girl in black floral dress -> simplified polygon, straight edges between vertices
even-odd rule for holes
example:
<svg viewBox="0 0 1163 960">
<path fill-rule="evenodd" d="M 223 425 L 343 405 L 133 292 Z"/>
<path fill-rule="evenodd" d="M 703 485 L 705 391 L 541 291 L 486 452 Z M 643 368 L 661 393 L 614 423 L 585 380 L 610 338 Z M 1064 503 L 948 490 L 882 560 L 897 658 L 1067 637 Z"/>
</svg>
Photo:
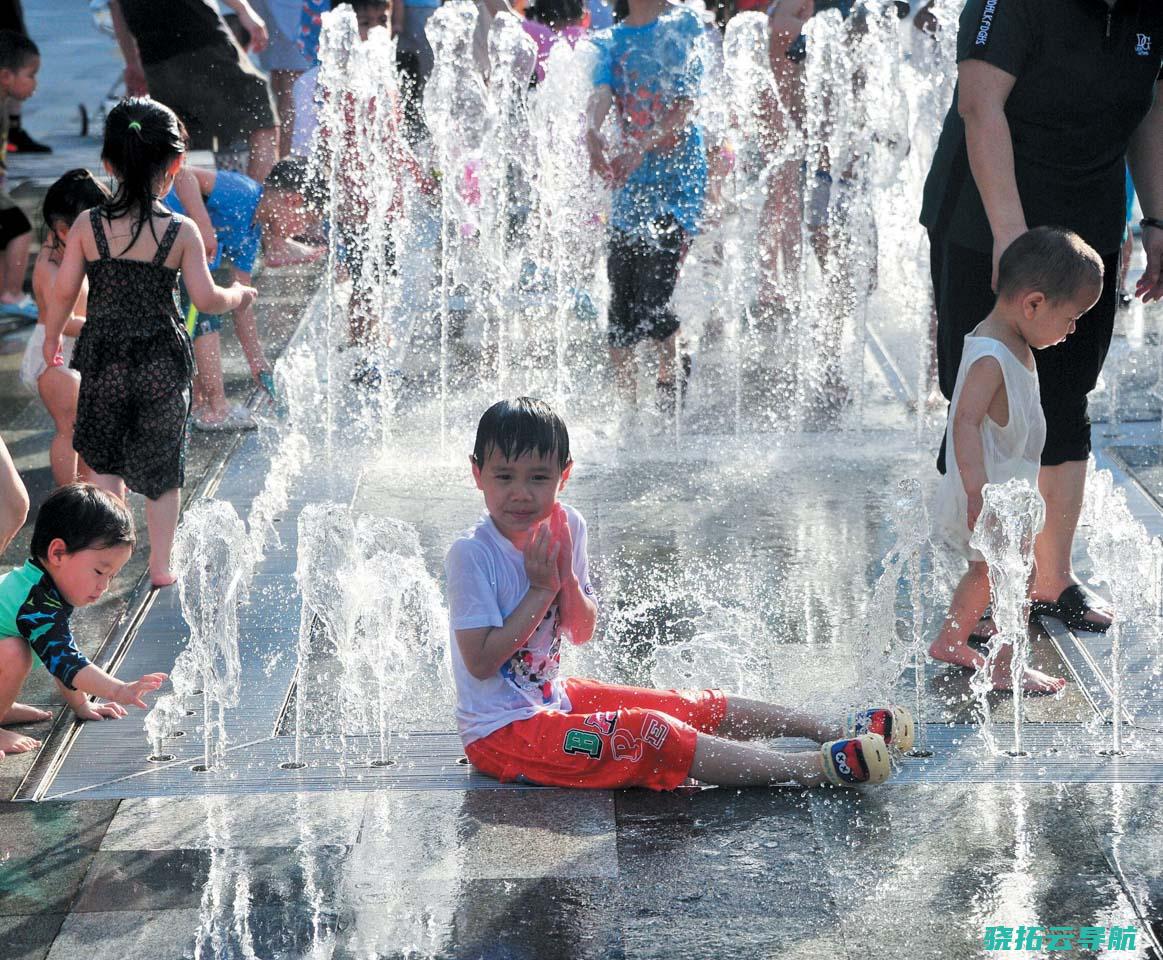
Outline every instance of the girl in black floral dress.
<svg viewBox="0 0 1163 960">
<path fill-rule="evenodd" d="M 170 109 L 145 97 L 124 100 L 107 116 L 102 159 L 120 186 L 111 201 L 78 217 L 70 232 L 66 252 L 49 299 L 44 348 L 46 364 L 60 365 L 61 331 L 86 273 L 89 281 L 88 320 L 75 345 L 72 364 L 82 375 L 73 445 L 95 473 L 94 483 L 124 499 L 126 487 L 145 496 L 150 545 L 150 575 L 155 587 L 171 584 L 170 555 L 179 514 L 179 491 L 184 479 L 184 450 L 193 365 L 190 341 L 179 316 L 174 296 L 179 270 L 195 306 L 205 313 L 226 313 L 253 302 L 255 290 L 236 283 L 227 290 L 215 284 L 208 270 L 202 240 L 193 221 L 174 215 L 160 204 L 182 162 L 185 146 L 180 122 Z"/>
</svg>

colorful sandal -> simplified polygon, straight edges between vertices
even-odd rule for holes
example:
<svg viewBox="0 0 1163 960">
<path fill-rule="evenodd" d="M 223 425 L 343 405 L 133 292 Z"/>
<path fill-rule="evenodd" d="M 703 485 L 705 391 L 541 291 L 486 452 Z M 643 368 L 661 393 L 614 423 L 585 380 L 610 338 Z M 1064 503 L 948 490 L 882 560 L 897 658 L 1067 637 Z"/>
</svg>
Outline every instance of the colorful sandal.
<svg viewBox="0 0 1163 960">
<path fill-rule="evenodd" d="M 832 783 L 838 786 L 856 786 L 864 784 L 881 784 L 891 776 L 891 767 L 887 745 L 881 735 L 869 733 L 855 738 L 833 741 L 823 744 L 821 751 L 825 776 Z"/>
<path fill-rule="evenodd" d="M 887 745 L 904 752 L 910 750 L 914 743 L 914 722 L 910 712 L 902 706 L 891 705 L 886 707 L 872 708 L 850 712 L 847 718 L 845 728 L 847 736 L 856 737 L 866 734 L 879 734 Z"/>
</svg>

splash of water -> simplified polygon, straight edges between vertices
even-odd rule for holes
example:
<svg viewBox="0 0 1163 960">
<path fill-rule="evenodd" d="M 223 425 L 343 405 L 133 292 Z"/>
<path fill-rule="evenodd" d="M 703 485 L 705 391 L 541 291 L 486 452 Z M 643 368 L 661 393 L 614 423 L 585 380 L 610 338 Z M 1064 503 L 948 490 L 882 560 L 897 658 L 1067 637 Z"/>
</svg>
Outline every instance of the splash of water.
<svg viewBox="0 0 1163 960">
<path fill-rule="evenodd" d="M 1159 561 L 1163 547 L 1157 539 L 1152 539 L 1127 506 L 1125 492 L 1116 485 L 1110 470 L 1094 470 L 1088 477 L 1083 519 L 1090 528 L 1087 540 L 1087 551 L 1096 580 L 1105 582 L 1110 592 L 1115 613 L 1114 620 L 1107 633 L 1111 646 L 1109 669 L 1112 703 L 1110 754 L 1117 755 L 1123 753 L 1123 721 L 1125 709 L 1123 688 L 1122 637 L 1124 631 L 1134 631 L 1138 624 L 1157 615 L 1158 605 Z"/>
<path fill-rule="evenodd" d="M 245 526 L 230 503 L 205 499 L 189 506 L 174 541 L 173 560 L 183 617 L 189 629 L 189 638 L 170 675 L 174 691 L 161 697 L 145 719 L 145 729 L 157 755 L 161 754 L 160 741 L 175 728 L 179 717 L 184 716 L 186 701 L 200 690 L 203 710 L 204 770 L 219 768 L 228 744 L 225 711 L 238 703 L 240 684 L 238 606 L 245 599 L 254 570 L 255 555 Z"/>
<path fill-rule="evenodd" d="M 1040 495 L 1024 480 L 1012 479 L 1001 484 L 987 484 L 983 490 L 984 505 L 971 538 L 971 546 L 980 551 L 988 565 L 993 615 L 998 631 L 990 641 L 985 663 L 972 675 L 971 687 L 983 714 L 982 733 L 992 752 L 996 752 L 990 721 L 989 693 L 993 690 L 991 678 L 995 663 L 1004 649 L 1009 646 L 1011 656 L 1010 677 L 1013 693 L 1013 755 L 1022 755 L 1022 709 L 1023 685 L 1029 657 L 1029 585 L 1034 563 L 1034 538 L 1044 523 L 1045 507 Z"/>
</svg>

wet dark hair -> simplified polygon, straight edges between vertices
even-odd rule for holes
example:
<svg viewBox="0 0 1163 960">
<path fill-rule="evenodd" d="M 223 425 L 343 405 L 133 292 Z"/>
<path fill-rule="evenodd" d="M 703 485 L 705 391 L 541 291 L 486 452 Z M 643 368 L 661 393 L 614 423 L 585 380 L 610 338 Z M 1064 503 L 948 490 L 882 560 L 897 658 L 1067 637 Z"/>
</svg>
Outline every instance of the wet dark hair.
<svg viewBox="0 0 1163 960">
<path fill-rule="evenodd" d="M 275 163 L 264 182 L 265 190 L 286 190 L 306 194 L 310 188 L 310 166 L 307 157 L 289 156 Z"/>
<path fill-rule="evenodd" d="M 563 469 L 570 460 L 568 431 L 562 419 L 542 400 L 526 397 L 520 397 L 513 400 L 502 400 L 491 406 L 483 415 L 478 426 L 472 458 L 478 467 L 482 467 L 490 451 L 496 448 L 507 460 L 513 460 L 532 450 L 542 456 L 556 456 L 559 468 Z"/>
<path fill-rule="evenodd" d="M 1030 230 L 1015 239 L 1001 256 L 998 268 L 997 294 L 999 299 L 1029 292 L 1041 292 L 1048 300 L 1057 301 L 1068 300 L 1082 290 L 1102 286 L 1104 269 L 1100 255 L 1074 232 L 1061 227 L 1041 226 Z"/>
<path fill-rule="evenodd" d="M 111 494 L 91 484 L 76 482 L 59 487 L 44 501 L 37 515 L 30 546 L 31 557 L 43 563 L 53 540 L 62 539 L 69 554 L 88 549 L 101 549 L 126 544 L 132 547 L 136 544 L 135 528 L 132 514 L 123 502 Z"/>
<path fill-rule="evenodd" d="M 45 229 L 45 238 L 55 250 L 60 246 L 55 229 L 58 223 L 70 228 L 84 210 L 104 205 L 112 198 L 109 191 L 88 169 L 78 168 L 67 171 L 47 189 L 42 206 L 42 218 Z"/>
<path fill-rule="evenodd" d="M 343 6 L 349 6 L 355 9 L 378 8 L 389 6 L 390 0 L 330 0 L 330 9 L 333 10 Z"/>
<path fill-rule="evenodd" d="M 585 14 L 585 6 L 583 0 L 536 0 L 535 5 L 531 7 L 529 13 L 532 19 L 552 28 L 559 29 L 582 20 Z"/>
<path fill-rule="evenodd" d="M 186 152 L 186 137 L 184 127 L 170 108 L 147 97 L 123 99 L 109 114 L 106 121 L 102 157 L 110 166 L 118 180 L 118 188 L 112 198 L 102 206 L 102 213 L 108 221 L 127 214 L 135 218 L 126 251 L 135 244 L 147 222 L 156 241 L 158 239 L 151 219 L 156 199 L 154 193 L 155 185 L 174 160 Z"/>
<path fill-rule="evenodd" d="M 40 55 L 38 47 L 27 35 L 11 30 L 0 30 L 0 70 L 18 71 L 28 64 L 32 59 Z"/>
</svg>

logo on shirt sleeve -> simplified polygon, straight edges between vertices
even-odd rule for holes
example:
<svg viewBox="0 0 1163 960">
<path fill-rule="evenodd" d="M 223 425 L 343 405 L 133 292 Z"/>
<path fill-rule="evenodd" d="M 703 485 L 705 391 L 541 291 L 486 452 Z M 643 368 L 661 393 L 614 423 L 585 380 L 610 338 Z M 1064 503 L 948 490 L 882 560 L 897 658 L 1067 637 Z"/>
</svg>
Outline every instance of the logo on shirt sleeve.
<svg viewBox="0 0 1163 960">
<path fill-rule="evenodd" d="M 982 47 L 986 45 L 992 25 L 998 0 L 987 0 L 984 7 L 982 16 L 975 42 L 975 46 Z"/>
<path fill-rule="evenodd" d="M 1136 42 L 1135 53 L 1140 56 L 1149 56 L 1151 52 L 1152 40 L 1152 36 L 1138 32 L 1136 36 Z"/>
</svg>

